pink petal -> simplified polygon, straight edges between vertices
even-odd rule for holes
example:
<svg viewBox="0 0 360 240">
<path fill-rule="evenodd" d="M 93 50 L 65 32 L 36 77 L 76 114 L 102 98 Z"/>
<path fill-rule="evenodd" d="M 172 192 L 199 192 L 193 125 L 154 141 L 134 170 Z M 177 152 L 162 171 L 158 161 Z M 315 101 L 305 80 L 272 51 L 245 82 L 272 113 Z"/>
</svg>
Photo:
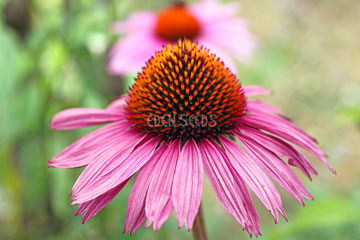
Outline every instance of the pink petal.
<svg viewBox="0 0 360 240">
<path fill-rule="evenodd" d="M 281 117 L 270 114 L 266 111 L 267 107 L 266 109 L 253 108 L 250 103 L 250 109 L 252 109 L 252 115 L 265 120 L 271 123 L 273 122 L 280 128 L 288 129 L 289 132 L 293 132 L 294 134 L 298 135 L 306 141 L 310 143 L 311 144 L 317 143 L 317 140 L 306 133 L 289 121 Z M 327 154 L 323 153 L 319 148 L 318 150 L 319 153 L 325 156 Z"/>
<path fill-rule="evenodd" d="M 248 100 L 247 103 L 247 107 L 248 111 L 253 112 L 258 112 L 273 113 L 277 114 L 283 117 L 284 118 L 288 118 L 284 113 L 275 107 L 267 104 L 259 100 Z"/>
<path fill-rule="evenodd" d="M 157 18 L 156 14 L 152 12 L 148 11 L 137 11 L 133 13 L 132 13 L 126 21 L 122 21 L 116 22 L 112 25 L 112 32 L 115 33 L 119 34 L 123 34 L 142 31 L 149 31 L 149 28 L 152 29 L 154 25 Z"/>
<path fill-rule="evenodd" d="M 164 222 L 168 219 L 172 212 L 174 208 L 172 203 L 173 202 L 169 200 L 164 207 L 160 214 L 154 219 L 153 226 L 154 230 L 157 231 L 160 229 Z M 148 222 L 147 224 L 149 224 Z"/>
<path fill-rule="evenodd" d="M 123 188 L 125 186 L 129 179 L 113 189 L 94 199 L 87 202 L 81 204 L 80 207 L 75 215 L 76 216 L 81 214 L 86 211 L 86 212 L 83 217 L 82 221 L 83 225 L 85 223 L 94 216 L 110 202 Z"/>
<path fill-rule="evenodd" d="M 73 188 L 74 193 L 81 191 L 85 187 L 92 184 L 92 181 L 97 179 L 98 175 L 101 175 L 105 169 L 110 167 L 114 168 L 114 165 L 118 163 L 116 160 L 128 157 L 134 150 L 137 144 L 141 143 L 146 136 L 138 133 L 131 129 L 131 130 L 124 131 L 120 137 L 116 138 L 116 141 L 106 145 L 99 154 L 95 156 L 93 161 L 87 166 L 78 179 L 75 184 Z"/>
<path fill-rule="evenodd" d="M 202 30 L 200 35 L 196 40 L 201 44 L 211 49 L 211 52 L 216 54 L 225 64 L 229 68 L 234 71 L 235 70 L 235 66 L 232 60 L 229 56 L 232 56 L 246 63 L 248 63 L 255 49 L 257 42 L 255 36 L 251 34 L 245 21 L 237 16 L 240 10 L 239 4 L 235 3 L 221 4 L 217 1 L 202 1 L 195 4 L 190 8 L 191 13 L 195 16 L 202 26 Z"/>
<path fill-rule="evenodd" d="M 249 187 L 255 194 L 263 204 L 272 214 L 274 218 L 275 222 L 278 222 L 278 215 L 277 210 L 279 210 L 286 219 L 286 216 L 282 206 L 282 203 L 280 195 L 274 185 L 271 181 L 263 171 L 247 154 L 241 147 L 231 140 L 225 137 L 220 136 L 219 138 L 224 148 L 229 161 L 236 171 L 242 178 Z"/>
<path fill-rule="evenodd" d="M 107 109 L 111 110 L 112 109 L 125 110 L 124 108 L 126 107 L 126 103 L 128 96 L 128 94 L 124 94 L 116 98 L 112 101 L 110 103 L 107 107 Z"/>
<path fill-rule="evenodd" d="M 100 195 L 118 185 L 130 177 L 144 165 L 150 159 L 154 152 L 156 147 L 160 139 L 141 135 L 143 134 L 135 135 L 137 134 L 130 131 L 127 138 L 122 138 L 123 142 L 115 146 L 111 146 L 108 150 L 97 156 L 97 158 L 87 166 L 75 184 L 73 190 L 74 197 L 71 199 L 75 200 L 72 204 L 76 204 L 88 201 L 95 198 Z"/>
<path fill-rule="evenodd" d="M 243 89 L 246 97 L 251 97 L 263 95 L 268 95 L 272 92 L 268 90 L 254 85 L 246 85 L 248 86 L 243 86 Z"/>
<path fill-rule="evenodd" d="M 179 154 L 181 141 L 177 139 L 167 145 L 166 149 L 163 154 L 158 156 L 157 165 L 153 168 L 154 176 L 158 176 L 151 179 L 151 181 L 146 199 L 145 210 L 148 220 L 145 226 L 146 227 L 150 226 L 154 222 L 154 230 L 158 230 L 161 224 L 157 223 L 162 219 L 167 218 L 169 213 L 170 212 L 165 210 L 169 208 L 169 202 L 171 202 L 171 194 L 176 165 L 178 161 Z M 156 224 L 157 228 L 155 228 Z"/>
<path fill-rule="evenodd" d="M 51 121 L 50 126 L 51 129 L 63 130 L 67 130 L 80 128 L 112 122 L 122 120 L 126 117 L 124 115 L 118 112 L 100 109 L 80 108 L 74 108 L 72 109 L 68 109 L 61 112 L 55 115 Z"/>
<path fill-rule="evenodd" d="M 240 120 L 241 124 L 245 124 L 252 127 L 262 129 L 293 143 L 315 155 L 318 158 L 334 173 L 337 173 L 327 160 L 323 157 L 328 156 L 318 148 L 314 143 L 314 139 L 309 136 L 305 133 L 286 120 L 272 115 L 271 116 L 263 114 L 256 113 L 256 115 L 244 115 Z"/>
<path fill-rule="evenodd" d="M 201 38 L 199 38 L 199 42 L 204 44 L 206 46 L 212 45 L 217 47 L 217 51 L 211 48 L 210 49 L 216 53 L 220 49 L 228 54 L 245 63 L 249 63 L 251 61 L 251 57 L 256 50 L 257 40 L 254 35 L 249 32 L 247 25 L 245 21 L 241 19 L 225 19 L 209 25 L 205 25 L 202 31 Z"/>
<path fill-rule="evenodd" d="M 172 189 L 172 198 L 175 211 L 177 216 L 178 222 L 178 227 L 181 228 L 185 222 L 186 227 L 189 231 L 192 227 L 200 205 L 201 200 L 203 177 L 203 167 L 200 152 L 196 143 L 193 139 L 189 139 L 183 147 L 180 153 L 178 162 L 176 167 Z"/>
<path fill-rule="evenodd" d="M 202 139 L 199 144 L 199 148 L 201 153 L 205 171 L 208 178 L 220 202 L 226 211 L 227 211 L 250 233 L 254 232 L 256 236 L 260 234 L 259 229 L 259 219 L 253 204 L 249 193 L 241 177 L 233 171 L 231 164 L 229 166 L 228 160 L 224 152 L 218 144 L 211 140 Z M 233 173 L 236 176 L 234 180 Z"/>
<path fill-rule="evenodd" d="M 217 58 L 221 58 L 219 59 L 224 63 L 225 67 L 229 68 L 232 72 L 235 72 L 236 70 L 235 62 L 233 60 L 230 56 L 230 54 L 220 47 L 215 44 L 216 43 L 209 42 L 207 38 L 201 36 L 201 37 L 198 38 L 199 43 L 204 45 L 206 48 L 210 49 L 210 53 L 211 53 L 215 54 Z"/>
<path fill-rule="evenodd" d="M 140 170 L 136 177 L 134 184 L 130 193 L 127 205 L 127 211 L 126 215 L 124 233 L 130 231 L 130 235 L 138 229 L 144 221 L 146 217 L 145 212 L 145 204 L 146 196 L 151 181 L 155 174 L 154 168 L 158 164 L 158 160 L 163 154 L 167 147 L 165 143 L 156 150 L 153 156 Z"/>
<path fill-rule="evenodd" d="M 250 194 L 246 185 L 244 181 L 241 177 L 231 165 L 231 164 L 227 158 L 225 158 L 226 163 L 230 171 L 234 178 L 235 182 L 234 181 L 235 184 L 238 188 L 240 192 L 242 199 L 244 203 L 245 209 L 247 211 L 250 224 L 246 226 L 245 225 L 245 229 L 249 234 L 251 238 L 252 234 L 253 233 L 254 233 L 256 237 L 261 234 L 259 230 L 260 226 L 260 222 L 255 208 L 252 201 Z"/>
<path fill-rule="evenodd" d="M 85 166 L 89 164 L 92 160 L 110 144 L 119 139 L 124 131 L 126 131 L 130 126 L 129 122 L 124 121 L 111 124 L 98 129 L 81 138 L 66 148 L 61 152 L 50 160 L 49 161 L 49 167 L 68 168 L 75 168 Z M 103 142 L 106 141 L 106 144 Z"/>
<path fill-rule="evenodd" d="M 220 21 L 237 17 L 238 13 L 239 13 L 241 8 L 240 5 L 234 2 L 228 3 L 226 4 L 222 3 L 218 3 L 220 2 L 216 0 L 203 0 L 205 1 L 200 1 L 192 5 L 191 6 L 189 10 L 191 11 L 191 12 L 197 19 L 199 21 L 204 25 L 210 25 Z"/>
<path fill-rule="evenodd" d="M 313 198 L 308 192 L 300 181 L 291 169 L 276 155 L 263 146 L 263 142 L 258 142 L 247 136 L 236 131 L 235 130 L 235 135 L 239 138 L 251 158 L 258 164 L 284 189 L 303 205 L 305 204 L 300 194 L 309 199 L 313 200 Z"/>
<path fill-rule="evenodd" d="M 109 73 L 116 75 L 122 75 L 130 73 L 135 73 L 140 71 L 145 64 L 155 53 L 157 51 L 161 50 L 164 42 L 156 37 L 153 32 L 147 31 L 140 31 L 138 32 L 129 34 L 118 40 L 112 49 L 109 55 L 109 60 L 108 69 Z"/>
<path fill-rule="evenodd" d="M 284 157 L 289 159 L 289 164 L 298 167 L 310 180 L 311 178 L 309 171 L 314 174 L 317 175 L 316 171 L 313 167 L 310 162 L 301 152 L 291 145 L 284 141 L 280 139 L 273 136 L 267 134 L 257 129 L 241 126 L 240 130 L 244 132 L 257 142 L 261 142 L 265 147 L 271 151 Z"/>
</svg>

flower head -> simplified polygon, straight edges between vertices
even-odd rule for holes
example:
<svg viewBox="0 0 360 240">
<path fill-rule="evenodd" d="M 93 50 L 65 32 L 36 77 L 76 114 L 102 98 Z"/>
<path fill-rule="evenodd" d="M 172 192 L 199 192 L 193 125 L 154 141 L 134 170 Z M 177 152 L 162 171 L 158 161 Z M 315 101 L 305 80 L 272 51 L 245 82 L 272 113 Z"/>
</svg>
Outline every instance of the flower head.
<svg viewBox="0 0 360 240">
<path fill-rule="evenodd" d="M 49 166 L 55 167 L 72 168 L 86 166 L 73 188 L 72 195 L 73 204 L 81 204 L 76 215 L 84 213 L 83 222 L 87 221 L 97 213 L 117 195 L 133 175 L 138 172 L 128 200 L 127 211 L 124 231 L 132 233 L 146 221 L 146 228 L 152 224 L 157 231 L 175 209 L 180 229 L 185 223 L 186 229 L 191 229 L 201 201 L 203 176 L 205 172 L 221 204 L 250 234 L 259 235 L 259 219 L 251 198 L 248 188 L 254 193 L 278 222 L 279 212 L 286 218 L 280 195 L 268 175 L 299 202 L 304 205 L 303 197 L 313 199 L 289 166 L 295 166 L 310 178 L 310 173 L 317 174 L 308 159 L 295 146 L 299 146 L 314 155 L 324 163 L 331 171 L 336 172 L 325 159 L 326 154 L 317 147 L 315 140 L 283 117 L 285 115 L 274 107 L 257 100 L 248 100 L 249 97 L 269 94 L 267 90 L 254 86 L 241 86 L 229 69 L 208 49 L 186 40 L 163 49 L 148 61 L 128 94 L 115 100 L 105 110 L 91 109 L 74 109 L 66 110 L 56 115 L 51 122 L 52 129 L 71 129 L 112 122 L 77 141 L 50 160 Z M 288 159 L 288 165 L 282 158 Z"/>
<path fill-rule="evenodd" d="M 158 13 L 146 11 L 138 12 L 133 13 L 128 20 L 114 24 L 113 31 L 124 35 L 115 45 L 110 53 L 109 72 L 113 74 L 125 74 L 138 71 L 142 65 L 155 51 L 160 50 L 164 44 L 175 43 L 178 39 L 189 38 L 207 46 L 219 56 L 231 70 L 235 68 L 231 57 L 235 57 L 243 62 L 247 62 L 255 49 L 256 41 L 255 37 L 249 32 L 246 21 L 238 17 L 239 5 L 232 3 L 224 4 L 220 4 L 215 0 L 202 0 L 204 1 L 188 6 L 182 3 L 175 4 L 164 9 Z"/>
</svg>

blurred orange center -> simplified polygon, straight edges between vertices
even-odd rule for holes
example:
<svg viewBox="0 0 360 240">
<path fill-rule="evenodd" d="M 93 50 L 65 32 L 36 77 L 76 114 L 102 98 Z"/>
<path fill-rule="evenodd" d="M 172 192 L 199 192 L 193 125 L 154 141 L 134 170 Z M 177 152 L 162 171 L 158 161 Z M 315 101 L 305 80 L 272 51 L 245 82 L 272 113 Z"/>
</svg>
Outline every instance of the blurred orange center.
<svg viewBox="0 0 360 240">
<path fill-rule="evenodd" d="M 191 15 L 184 5 L 174 5 L 164 10 L 158 14 L 158 18 L 155 30 L 157 35 L 162 38 L 171 41 L 175 41 L 181 38 L 185 38 L 194 39 L 200 32 L 200 25 L 196 18 Z"/>
</svg>

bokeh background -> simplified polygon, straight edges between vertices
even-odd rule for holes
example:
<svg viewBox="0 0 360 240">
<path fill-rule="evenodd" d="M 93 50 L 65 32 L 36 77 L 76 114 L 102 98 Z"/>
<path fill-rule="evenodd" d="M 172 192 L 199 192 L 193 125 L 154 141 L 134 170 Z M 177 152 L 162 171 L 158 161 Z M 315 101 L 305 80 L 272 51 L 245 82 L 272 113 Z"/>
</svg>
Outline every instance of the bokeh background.
<svg viewBox="0 0 360 240">
<path fill-rule="evenodd" d="M 123 93 L 132 82 L 133 76 L 121 79 L 108 76 L 106 71 L 107 53 L 110 47 L 119 36 L 112 35 L 109 28 L 113 21 L 125 19 L 132 11 L 143 9 L 159 10 L 169 3 L 164 0 L 0 0 L 1 15 L 0 24 L 0 239 L 192 239 L 191 233 L 178 229 L 173 215 L 156 234 L 152 229 L 141 228 L 131 237 L 122 234 L 127 197 L 130 190 L 130 183 L 104 210 L 83 226 L 80 217 L 74 217 L 77 207 L 70 207 L 69 193 L 81 169 L 48 169 L 47 161 L 66 146 L 92 129 L 58 132 L 49 130 L 49 121 L 56 112 L 69 107 L 104 107 L 113 97 Z M 330 155 L 329 161 L 336 167 L 338 174 L 334 175 L 312 157 L 319 173 L 312 182 L 302 177 L 305 185 L 314 197 L 316 201 L 306 201 L 305 209 L 282 190 L 282 195 L 289 222 L 282 220 L 275 225 L 270 214 L 256 201 L 262 225 L 260 239 L 292 239 L 360 239 L 360 70 L 360 26 L 359 22 L 360 6 L 358 0 L 254 0 L 248 1 L 242 0 L 242 15 L 248 19 L 251 29 L 259 37 L 260 45 L 251 65 L 239 66 L 237 75 L 243 84 L 258 84 L 273 90 L 273 95 L 263 98 L 268 102 L 274 104 L 289 115 L 293 121 L 318 139 L 322 148 Z M 207 180 L 203 196 L 203 206 L 210 239 L 250 239 L 236 221 L 221 208 Z"/>
</svg>

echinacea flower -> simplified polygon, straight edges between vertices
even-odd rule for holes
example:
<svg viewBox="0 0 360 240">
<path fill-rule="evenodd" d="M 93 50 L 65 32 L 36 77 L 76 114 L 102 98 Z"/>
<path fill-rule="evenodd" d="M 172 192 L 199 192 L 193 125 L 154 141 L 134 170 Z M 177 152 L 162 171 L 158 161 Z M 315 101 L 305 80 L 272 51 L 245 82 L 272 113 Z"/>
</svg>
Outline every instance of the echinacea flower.
<svg viewBox="0 0 360 240">
<path fill-rule="evenodd" d="M 256 86 L 242 86 L 224 63 L 207 49 L 186 39 L 174 45 L 169 45 L 149 60 L 138 75 L 128 94 L 115 100 L 105 109 L 94 109 L 80 108 L 66 110 L 57 114 L 51 121 L 51 129 L 73 129 L 107 123 L 112 123 L 91 133 L 72 144 L 48 162 L 50 167 L 69 168 L 86 167 L 76 182 L 71 193 L 73 204 L 81 204 L 76 215 L 84 213 L 83 222 L 88 221 L 115 197 L 134 174 L 138 171 L 128 200 L 124 232 L 132 233 L 146 221 L 145 227 L 152 225 L 157 231 L 175 209 L 179 228 L 185 224 L 187 229 L 191 229 L 200 206 L 204 173 L 210 182 L 221 204 L 250 234 L 259 235 L 259 219 L 251 198 L 248 188 L 254 193 L 278 222 L 279 212 L 286 218 L 280 195 L 270 177 L 304 206 L 304 198 L 313 199 L 289 166 L 295 166 L 310 178 L 310 173 L 317 174 L 310 162 L 295 146 L 301 147 L 321 160 L 331 171 L 336 172 L 325 159 L 326 154 L 317 147 L 315 140 L 286 119 L 279 110 L 258 100 L 247 99 L 259 95 L 267 95 L 269 91 Z M 288 164 L 283 160 L 288 158 Z"/>
<path fill-rule="evenodd" d="M 109 62 L 108 69 L 111 74 L 118 75 L 123 75 L 136 72 L 140 69 L 145 61 L 149 59 L 155 51 L 161 50 L 162 46 L 171 43 L 176 43 L 178 39 L 188 38 L 207 46 L 225 62 L 226 66 L 233 70 L 235 69 L 233 59 L 234 58 L 245 63 L 249 62 L 256 45 L 256 39 L 248 30 L 247 22 L 238 16 L 241 7 L 235 3 L 220 4 L 217 0 L 204 0 L 189 6 L 179 3 L 171 6 L 157 13 L 149 11 L 142 11 L 134 12 L 126 21 L 114 23 L 113 32 L 124 35 L 114 46 L 109 55 Z"/>
</svg>

